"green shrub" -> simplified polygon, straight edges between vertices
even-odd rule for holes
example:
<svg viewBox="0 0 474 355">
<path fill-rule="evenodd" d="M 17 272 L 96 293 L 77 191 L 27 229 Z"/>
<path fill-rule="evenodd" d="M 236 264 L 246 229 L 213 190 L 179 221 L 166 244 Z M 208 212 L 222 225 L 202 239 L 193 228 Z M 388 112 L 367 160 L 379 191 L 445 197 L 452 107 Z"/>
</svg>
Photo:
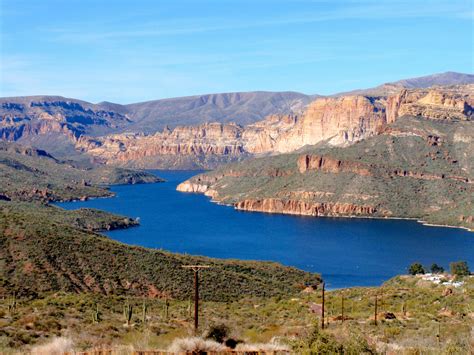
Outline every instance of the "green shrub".
<svg viewBox="0 0 474 355">
<path fill-rule="evenodd" d="M 444 268 L 435 263 L 433 263 L 430 268 L 431 273 L 435 274 L 439 274 L 444 272 Z"/>
<path fill-rule="evenodd" d="M 414 263 L 412 264 L 411 264 L 408 270 L 409 274 L 414 275 L 420 274 L 424 274 L 425 272 L 424 268 L 423 267 L 420 263 Z"/>
<path fill-rule="evenodd" d="M 470 275 L 470 271 L 468 265 L 466 261 L 457 261 L 459 262 L 454 262 L 450 263 L 450 267 L 451 273 L 452 275 L 461 276 L 466 276 Z"/>
<path fill-rule="evenodd" d="M 224 341 L 228 336 L 230 332 L 230 330 L 227 326 L 223 324 L 218 324 L 220 325 L 212 325 L 207 332 L 206 337 L 206 339 L 210 339 L 215 341 L 219 343 L 223 343 Z"/>
</svg>

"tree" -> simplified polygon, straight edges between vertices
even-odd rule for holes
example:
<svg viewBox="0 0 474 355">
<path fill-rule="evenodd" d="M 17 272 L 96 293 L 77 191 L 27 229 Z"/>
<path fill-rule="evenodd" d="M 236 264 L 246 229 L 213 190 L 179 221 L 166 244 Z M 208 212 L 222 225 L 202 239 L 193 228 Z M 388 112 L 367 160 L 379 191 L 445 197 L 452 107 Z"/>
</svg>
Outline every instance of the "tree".
<svg viewBox="0 0 474 355">
<path fill-rule="evenodd" d="M 416 263 L 411 264 L 408 270 L 409 274 L 414 275 L 420 274 L 424 274 L 426 272 L 421 264 L 416 262 Z"/>
<path fill-rule="evenodd" d="M 433 263 L 430 268 L 431 273 L 435 274 L 439 274 L 444 272 L 444 268 L 435 263 Z"/>
<path fill-rule="evenodd" d="M 450 267 L 451 273 L 452 275 L 461 276 L 466 276 L 470 275 L 470 271 L 468 265 L 466 261 L 457 261 L 459 262 L 454 262 L 450 263 Z"/>
</svg>

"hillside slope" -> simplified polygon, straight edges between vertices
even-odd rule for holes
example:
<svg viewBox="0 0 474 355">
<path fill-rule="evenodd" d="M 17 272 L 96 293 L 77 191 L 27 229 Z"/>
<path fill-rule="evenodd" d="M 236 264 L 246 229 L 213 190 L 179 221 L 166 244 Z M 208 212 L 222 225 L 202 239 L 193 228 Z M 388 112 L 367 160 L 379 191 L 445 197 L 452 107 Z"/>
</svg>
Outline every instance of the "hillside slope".
<svg viewBox="0 0 474 355">
<path fill-rule="evenodd" d="M 12 143 L 0 142 L 0 200 L 14 200 L 29 201 L 33 200 L 46 201 L 53 201 L 77 199 L 85 199 L 89 197 L 105 197 L 113 194 L 104 187 L 116 184 L 150 183 L 163 181 L 152 174 L 142 171 L 111 167 L 99 167 L 91 169 L 78 169 L 67 163 L 59 161 L 45 151 Z"/>
<path fill-rule="evenodd" d="M 204 299 L 221 301 L 239 298 L 244 295 L 266 296 L 285 295 L 299 292 L 307 282 L 315 284 L 320 280 L 316 275 L 280 265 L 275 263 L 223 260 L 168 253 L 163 251 L 125 245 L 91 231 L 95 229 L 102 229 L 107 226 L 125 227 L 133 225 L 128 219 L 90 210 L 66 211 L 54 207 L 0 201 L 0 295 L 4 296 L 13 292 L 22 295 L 33 295 L 58 291 L 99 293 L 110 295 L 130 295 L 150 297 L 169 297 L 183 299 L 191 297 L 192 291 L 192 273 L 180 266 L 190 264 L 204 264 L 212 266 L 202 278 L 202 295 Z"/>
<path fill-rule="evenodd" d="M 82 209 L 69 211 L 47 204 L 53 201 L 113 196 L 106 186 L 116 183 L 135 183 L 156 182 L 163 181 L 152 174 L 133 170 L 105 167 L 88 170 L 82 170 L 57 160 L 46 152 L 10 143 L 1 143 L 0 148 L 0 298 L 13 293 L 35 297 L 44 293 L 61 291 L 154 297 L 170 297 L 184 299 L 191 295 L 192 273 L 180 267 L 185 264 L 208 264 L 212 266 L 203 279 L 204 291 L 203 296 L 210 300 L 221 300 L 234 299 L 244 295 L 282 295 L 297 292 L 308 282 L 314 284 L 319 283 L 319 276 L 273 263 L 248 262 L 231 260 L 221 260 L 168 253 L 163 251 L 130 246 L 113 241 L 97 233 L 97 231 L 138 226 L 138 221 L 128 218 L 93 209 Z"/>
<path fill-rule="evenodd" d="M 350 216 L 414 218 L 437 224 L 460 226 L 474 229 L 474 121 L 442 120 L 405 116 L 399 118 L 380 134 L 346 147 L 332 147 L 322 143 L 314 147 L 307 147 L 296 153 L 250 160 L 239 164 L 231 164 L 212 172 L 199 175 L 178 186 L 178 190 L 186 192 L 202 192 L 222 203 L 232 204 L 239 209 L 254 211 L 321 216 Z"/>
<path fill-rule="evenodd" d="M 124 130 L 131 132 L 142 132 L 146 133 L 155 132 L 167 126 L 171 128 L 184 125 L 196 125 L 208 122 L 228 123 L 233 122 L 240 125 L 245 125 L 253 123 L 273 114 L 288 114 L 302 111 L 307 104 L 312 100 L 312 96 L 294 92 L 272 92 L 259 91 L 255 92 L 241 92 L 212 94 L 157 100 L 126 105 L 129 115 L 134 122 Z"/>
</svg>

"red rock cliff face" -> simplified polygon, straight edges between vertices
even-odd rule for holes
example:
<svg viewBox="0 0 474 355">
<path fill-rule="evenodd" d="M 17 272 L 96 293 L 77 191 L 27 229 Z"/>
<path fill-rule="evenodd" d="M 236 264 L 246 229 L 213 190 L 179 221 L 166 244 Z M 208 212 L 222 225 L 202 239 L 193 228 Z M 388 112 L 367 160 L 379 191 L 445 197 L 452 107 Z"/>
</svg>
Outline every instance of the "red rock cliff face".
<svg viewBox="0 0 474 355">
<path fill-rule="evenodd" d="M 371 176 L 372 174 L 369 168 L 369 165 L 363 163 L 339 160 L 328 156 L 308 155 L 301 155 L 298 159 L 297 163 L 299 172 L 304 173 L 309 170 L 319 170 L 324 172 L 335 173 L 346 172 L 353 173 L 364 176 Z"/>
<path fill-rule="evenodd" d="M 254 200 L 250 199 L 237 202 L 234 207 L 237 209 L 251 211 L 255 211 L 271 213 L 277 213 L 301 215 L 316 216 L 355 216 L 359 215 L 368 216 L 377 214 L 377 210 L 376 207 L 368 205 L 357 205 L 349 203 L 328 203 L 308 202 L 300 200 L 284 200 L 272 198 Z"/>
</svg>

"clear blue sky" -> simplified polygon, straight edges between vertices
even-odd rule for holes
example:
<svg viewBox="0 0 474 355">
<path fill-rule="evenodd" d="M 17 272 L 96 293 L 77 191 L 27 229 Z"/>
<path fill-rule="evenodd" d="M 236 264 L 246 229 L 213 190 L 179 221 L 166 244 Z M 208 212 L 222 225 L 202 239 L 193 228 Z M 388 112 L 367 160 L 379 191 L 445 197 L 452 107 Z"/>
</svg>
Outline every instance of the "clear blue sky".
<svg viewBox="0 0 474 355">
<path fill-rule="evenodd" d="M 126 103 L 169 97 L 216 92 L 261 90 L 280 91 L 290 90 L 313 94 L 327 94 L 358 88 L 369 87 L 388 81 L 446 71 L 473 72 L 473 6 L 471 0 L 312 0 L 238 0 L 195 0 L 191 1 L 129 0 L 0 0 L 1 19 L 1 81 L 0 96 L 54 94 L 96 102 L 107 101 Z"/>
</svg>

